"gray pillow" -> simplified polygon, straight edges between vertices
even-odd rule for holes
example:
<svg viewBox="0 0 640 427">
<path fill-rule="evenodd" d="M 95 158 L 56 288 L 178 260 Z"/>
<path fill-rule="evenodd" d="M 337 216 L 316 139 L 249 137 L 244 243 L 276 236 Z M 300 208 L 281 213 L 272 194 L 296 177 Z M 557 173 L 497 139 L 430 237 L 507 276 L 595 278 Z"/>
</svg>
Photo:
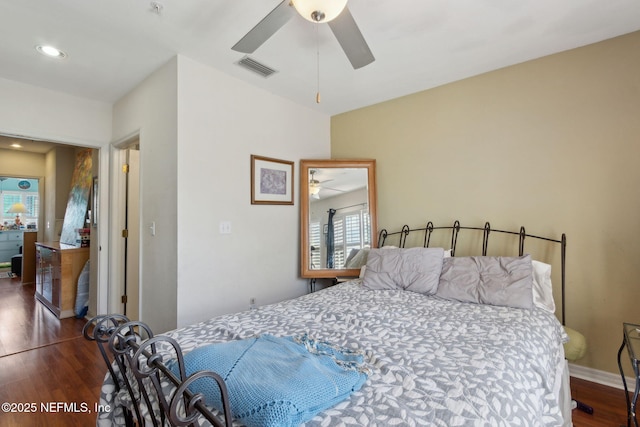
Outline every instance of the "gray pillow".
<svg viewBox="0 0 640 427">
<path fill-rule="evenodd" d="M 459 301 L 531 309 L 533 305 L 532 286 L 532 263 L 529 254 L 519 257 L 458 257 L 446 258 L 443 263 L 442 272 L 436 295 L 449 299 Z"/>
<path fill-rule="evenodd" d="M 417 248 L 370 249 L 368 256 L 363 281 L 364 287 L 375 290 L 386 289 L 401 289 L 426 294 L 434 294 L 438 287 L 444 253 L 443 248 Z"/>
<path fill-rule="evenodd" d="M 351 259 L 345 262 L 345 268 L 351 269 L 354 268 L 360 268 L 364 265 L 366 265 L 368 254 L 370 250 L 369 248 L 365 248 L 360 250 L 356 250 L 357 252 Z"/>
<path fill-rule="evenodd" d="M 480 303 L 478 288 L 480 283 L 480 274 L 475 261 L 473 257 L 448 257 L 443 259 L 443 266 L 436 295 L 449 300 L 453 300 L 463 302 Z"/>
</svg>

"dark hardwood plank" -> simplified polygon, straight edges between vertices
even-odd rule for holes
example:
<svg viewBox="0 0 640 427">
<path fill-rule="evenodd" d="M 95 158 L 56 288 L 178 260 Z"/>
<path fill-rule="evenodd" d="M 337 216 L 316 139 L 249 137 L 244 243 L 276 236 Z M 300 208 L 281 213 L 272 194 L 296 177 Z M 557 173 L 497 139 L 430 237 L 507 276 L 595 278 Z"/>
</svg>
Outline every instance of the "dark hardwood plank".
<svg viewBox="0 0 640 427">
<path fill-rule="evenodd" d="M 35 413 L 14 413 L 10 414 L 0 413 L 0 425 L 7 426 L 14 425 L 18 426 L 35 425 L 87 426 L 95 424 L 96 415 L 94 410 L 99 400 L 99 392 L 106 370 L 96 345 L 81 337 L 0 358 L 0 396 L 0 402 L 21 403 L 34 403 L 38 407 Z M 41 405 L 52 405 L 57 412 L 45 412 Z M 59 404 L 67 404 L 67 409 L 54 406 Z"/>
<path fill-rule="evenodd" d="M 34 285 L 22 286 L 19 278 L 0 280 L 0 402 L 35 404 L 35 412 L 10 413 L 0 412 L 0 426 L 76 426 L 81 427 L 95 425 L 95 411 L 106 369 L 96 344 L 85 340 L 80 333 L 85 322 L 81 319 L 67 319 L 59 320 L 48 310 L 34 299 Z"/>
<path fill-rule="evenodd" d="M 575 427 L 597 427 L 602 426 L 615 427 L 627 425 L 627 415 L 624 391 L 619 389 L 608 387 L 603 385 L 572 377 L 571 384 L 572 397 L 593 407 L 594 411 L 593 416 L 578 410 L 574 410 L 572 418 Z"/>
<path fill-rule="evenodd" d="M 34 295 L 35 289 L 33 284 L 23 286 L 18 278 L 11 279 L 0 279 L 0 356 L 11 354 L 71 338 L 80 336 L 85 321 L 81 319 L 71 318 L 59 320 L 47 309 L 41 304 L 34 302 Z"/>
</svg>

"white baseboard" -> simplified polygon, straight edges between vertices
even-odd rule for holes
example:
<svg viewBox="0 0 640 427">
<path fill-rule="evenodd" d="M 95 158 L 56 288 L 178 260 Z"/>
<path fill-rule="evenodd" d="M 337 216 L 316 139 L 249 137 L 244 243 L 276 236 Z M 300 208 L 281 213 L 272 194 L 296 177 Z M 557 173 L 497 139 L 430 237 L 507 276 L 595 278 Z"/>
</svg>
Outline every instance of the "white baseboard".
<svg viewBox="0 0 640 427">
<path fill-rule="evenodd" d="M 621 375 L 595 369 L 569 363 L 569 368 L 570 376 L 597 383 L 599 384 L 624 390 Z M 628 391 L 634 391 L 636 379 L 627 375 L 625 377 L 627 384 Z"/>
</svg>

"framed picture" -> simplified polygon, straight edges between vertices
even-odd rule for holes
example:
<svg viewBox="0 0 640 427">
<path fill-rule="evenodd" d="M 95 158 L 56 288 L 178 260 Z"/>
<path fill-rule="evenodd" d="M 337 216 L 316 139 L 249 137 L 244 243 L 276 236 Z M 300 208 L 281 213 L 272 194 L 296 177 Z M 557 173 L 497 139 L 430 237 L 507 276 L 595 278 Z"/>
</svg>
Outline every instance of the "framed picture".
<svg viewBox="0 0 640 427">
<path fill-rule="evenodd" d="M 270 204 L 293 205 L 294 162 L 259 156 L 255 155 L 251 155 L 251 204 Z"/>
</svg>

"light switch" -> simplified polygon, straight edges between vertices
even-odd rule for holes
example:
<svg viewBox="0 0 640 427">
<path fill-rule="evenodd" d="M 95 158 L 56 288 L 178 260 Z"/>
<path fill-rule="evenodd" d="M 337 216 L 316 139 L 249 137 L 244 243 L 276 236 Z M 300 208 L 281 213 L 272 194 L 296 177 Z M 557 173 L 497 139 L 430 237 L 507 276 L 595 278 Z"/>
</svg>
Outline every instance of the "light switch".
<svg viewBox="0 0 640 427">
<path fill-rule="evenodd" d="M 221 221 L 219 225 L 219 230 L 220 234 L 230 234 L 231 232 L 231 222 L 229 221 Z"/>
</svg>

